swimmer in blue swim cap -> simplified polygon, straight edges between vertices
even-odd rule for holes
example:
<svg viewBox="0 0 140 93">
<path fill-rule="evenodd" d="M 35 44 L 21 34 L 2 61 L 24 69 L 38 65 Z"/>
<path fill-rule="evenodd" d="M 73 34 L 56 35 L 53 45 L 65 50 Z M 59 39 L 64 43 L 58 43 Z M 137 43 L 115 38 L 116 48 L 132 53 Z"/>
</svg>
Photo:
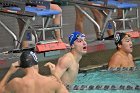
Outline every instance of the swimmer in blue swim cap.
<svg viewBox="0 0 140 93">
<path fill-rule="evenodd" d="M 108 65 L 109 69 L 111 67 L 134 67 L 135 65 L 133 61 L 133 57 L 131 53 L 132 53 L 133 49 L 133 44 L 131 38 L 132 37 L 128 34 L 121 32 L 117 32 L 114 37 L 114 40 L 117 47 L 117 51 L 114 53 L 109 62 Z"/>
<path fill-rule="evenodd" d="M 87 51 L 87 44 L 85 40 L 85 34 L 81 33 L 77 31 L 74 32 L 70 34 L 68 40 L 69 38 L 69 44 L 70 42 L 71 49 L 78 51 L 80 52 L 78 53 L 85 54 Z"/>
<path fill-rule="evenodd" d="M 45 66 L 49 66 L 50 69 L 52 74 L 56 76 L 56 77 L 61 79 L 61 80 L 65 85 L 69 85 L 73 84 L 73 83 L 75 80 L 77 76 L 79 69 L 79 63 L 83 55 L 87 53 L 87 44 L 85 40 L 85 35 L 82 33 L 76 31 L 72 33 L 69 36 L 69 41 L 71 49 L 68 53 L 64 54 L 63 56 L 59 58 L 57 63 L 56 66 L 53 64 L 49 62 L 46 64 L 45 65 Z"/>
<path fill-rule="evenodd" d="M 38 63 L 37 58 L 35 53 L 31 51 L 26 51 L 22 53 L 20 57 L 20 62 L 18 67 L 17 65 L 19 64 L 13 65 L 12 63 L 12 65 L 5 76 L 4 77 L 0 83 L 0 93 L 69 93 L 65 86 L 62 84 L 61 80 L 60 80 L 54 76 L 53 75 L 47 76 L 49 77 L 45 76 L 44 76 L 38 73 Z M 14 72 L 15 74 L 15 72 L 17 68 L 22 68 L 21 71 L 22 69 L 25 73 L 25 77 L 24 75 L 21 79 L 20 77 L 15 77 L 15 78 L 11 80 L 7 83 L 7 81 Z"/>
<path fill-rule="evenodd" d="M 73 44 L 75 40 L 79 38 L 80 39 L 85 39 L 85 34 L 83 34 L 77 31 L 73 32 L 71 35 L 70 33 L 69 40 L 70 46 L 72 46 L 72 44 Z"/>
</svg>

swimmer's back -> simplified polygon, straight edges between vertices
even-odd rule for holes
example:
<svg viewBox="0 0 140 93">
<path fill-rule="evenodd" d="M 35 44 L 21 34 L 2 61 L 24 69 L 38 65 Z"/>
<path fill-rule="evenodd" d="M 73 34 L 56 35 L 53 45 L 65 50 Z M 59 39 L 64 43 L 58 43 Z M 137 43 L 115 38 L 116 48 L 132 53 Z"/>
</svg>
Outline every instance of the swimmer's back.
<svg viewBox="0 0 140 93">
<path fill-rule="evenodd" d="M 39 75 L 40 76 L 35 76 L 34 78 L 33 75 L 31 79 L 31 77 L 17 78 L 13 79 L 10 83 L 11 84 L 13 84 L 12 89 L 13 90 L 9 93 L 13 92 L 11 93 L 58 93 L 55 91 L 59 90 L 59 86 L 62 84 L 53 76 L 48 77 Z M 5 92 L 8 93 L 10 92 Z"/>
</svg>

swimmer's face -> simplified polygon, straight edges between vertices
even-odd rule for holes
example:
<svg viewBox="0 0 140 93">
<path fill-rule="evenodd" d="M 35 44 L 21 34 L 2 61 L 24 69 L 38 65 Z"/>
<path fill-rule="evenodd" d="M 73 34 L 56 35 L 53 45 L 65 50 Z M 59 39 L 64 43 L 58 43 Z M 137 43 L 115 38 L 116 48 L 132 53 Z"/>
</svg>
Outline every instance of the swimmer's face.
<svg viewBox="0 0 140 93">
<path fill-rule="evenodd" d="M 81 54 L 83 54 L 87 53 L 87 44 L 85 40 L 85 37 L 81 38 L 78 38 L 75 40 L 73 45 L 72 46 L 75 50 L 76 51 Z"/>
<path fill-rule="evenodd" d="M 119 44 L 120 49 L 121 49 L 126 52 L 131 53 L 133 50 L 133 46 L 131 38 L 129 35 L 125 35 L 125 36 L 122 40 L 121 42 L 123 43 L 120 45 Z"/>
</svg>

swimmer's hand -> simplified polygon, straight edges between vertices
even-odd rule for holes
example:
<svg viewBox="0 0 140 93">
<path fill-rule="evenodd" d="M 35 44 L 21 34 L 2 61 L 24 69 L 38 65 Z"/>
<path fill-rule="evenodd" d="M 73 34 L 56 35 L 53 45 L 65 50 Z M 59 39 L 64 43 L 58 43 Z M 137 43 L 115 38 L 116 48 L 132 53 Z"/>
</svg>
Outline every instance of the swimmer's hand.
<svg viewBox="0 0 140 93">
<path fill-rule="evenodd" d="M 4 92 L 6 84 L 11 75 L 16 72 L 19 67 L 17 67 L 18 65 L 18 61 L 13 63 L 12 63 L 10 68 L 6 74 L 0 82 L 0 93 L 6 93 Z"/>
<path fill-rule="evenodd" d="M 17 61 L 13 63 L 12 62 L 10 69 L 8 70 L 12 73 L 15 73 L 19 68 L 18 61 Z"/>
<path fill-rule="evenodd" d="M 50 62 L 47 63 L 43 66 L 47 67 L 48 66 L 51 72 L 51 74 L 54 74 L 55 68 L 55 64 L 54 64 Z"/>
</svg>

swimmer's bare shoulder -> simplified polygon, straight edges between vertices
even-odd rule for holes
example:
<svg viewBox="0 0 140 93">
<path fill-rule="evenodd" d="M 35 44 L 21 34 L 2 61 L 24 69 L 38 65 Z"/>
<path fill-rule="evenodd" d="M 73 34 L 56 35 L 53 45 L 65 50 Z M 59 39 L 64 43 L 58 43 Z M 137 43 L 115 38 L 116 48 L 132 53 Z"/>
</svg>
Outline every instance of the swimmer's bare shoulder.
<svg viewBox="0 0 140 93">
<path fill-rule="evenodd" d="M 9 83 L 7 84 L 6 88 L 5 88 L 7 92 L 6 93 L 11 93 L 10 91 L 15 91 L 13 89 L 15 89 L 21 85 L 22 82 L 21 82 L 22 78 L 14 78 L 14 79 L 12 79 L 11 81 L 9 81 Z M 12 93 L 13 93 L 13 92 Z"/>
<path fill-rule="evenodd" d="M 133 60 L 134 60 L 133 56 L 130 52 L 129 57 Z"/>
<path fill-rule="evenodd" d="M 59 79 L 54 76 L 52 77 L 55 78 L 54 82 L 56 82 L 56 87 L 57 85 L 56 89 L 56 93 L 70 93 L 68 91 L 60 79 Z"/>
<path fill-rule="evenodd" d="M 113 55 L 110 60 L 108 65 L 110 66 L 108 67 L 120 67 L 121 63 L 121 58 L 122 58 L 120 54 L 117 52 L 114 54 Z"/>
<path fill-rule="evenodd" d="M 70 65 L 73 60 L 73 57 L 71 53 L 68 53 L 59 58 L 58 63 L 58 65 L 62 65 L 61 64 L 65 66 L 66 66 Z"/>
<path fill-rule="evenodd" d="M 68 93 L 68 91 L 64 85 L 63 84 L 61 80 L 56 77 L 52 75 L 53 76 L 45 77 L 47 81 L 45 82 L 47 82 L 46 85 L 47 87 L 48 85 L 49 89 L 53 89 L 57 92 L 54 93 Z"/>
</svg>

